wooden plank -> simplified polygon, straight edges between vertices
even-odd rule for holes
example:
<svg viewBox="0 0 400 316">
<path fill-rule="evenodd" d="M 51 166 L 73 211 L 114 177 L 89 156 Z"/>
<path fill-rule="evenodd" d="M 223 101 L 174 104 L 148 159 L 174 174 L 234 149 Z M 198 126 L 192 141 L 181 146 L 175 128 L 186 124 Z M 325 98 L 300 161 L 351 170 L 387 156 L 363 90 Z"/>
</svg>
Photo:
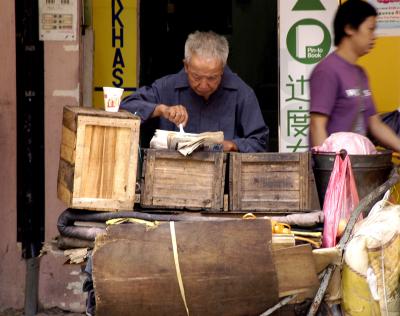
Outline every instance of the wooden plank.
<svg viewBox="0 0 400 316">
<path fill-rule="evenodd" d="M 248 162 L 242 162 L 242 167 L 243 173 L 258 173 L 281 172 L 299 172 L 300 168 L 299 161 L 289 162 L 283 160 L 278 162 L 262 161 L 252 162 L 246 161 Z"/>
<path fill-rule="evenodd" d="M 104 198 L 79 198 L 73 197 L 72 202 L 75 208 L 80 208 L 90 210 L 102 211 L 106 211 L 133 210 L 134 201 L 124 199 L 120 200 Z"/>
<path fill-rule="evenodd" d="M 300 155 L 300 176 L 299 180 L 302 185 L 300 185 L 300 193 L 299 198 L 300 196 L 300 209 L 305 209 L 309 208 L 309 182 L 308 178 L 309 174 L 309 170 L 311 169 L 310 157 L 310 153 L 308 153 Z"/>
<path fill-rule="evenodd" d="M 318 193 L 316 184 L 313 171 L 311 167 L 310 166 L 309 175 L 309 180 L 308 184 L 309 188 L 309 199 L 308 203 L 309 209 L 314 210 L 321 210 L 322 208 L 319 201 Z"/>
<path fill-rule="evenodd" d="M 74 132 L 78 131 L 77 130 L 77 114 L 75 108 L 76 107 L 65 106 L 63 109 L 63 118 L 62 125 L 66 128 Z"/>
<path fill-rule="evenodd" d="M 216 156 L 215 162 L 214 165 L 214 170 L 213 172 L 215 176 L 213 179 L 214 179 L 214 183 L 212 184 L 213 196 L 213 200 L 211 208 L 215 210 L 223 210 L 224 204 L 223 198 L 224 192 L 225 173 L 226 165 L 226 156 L 223 152 L 222 154 Z"/>
<path fill-rule="evenodd" d="M 243 162 L 250 162 L 254 163 L 261 162 L 270 162 L 268 163 L 276 162 L 298 162 L 300 158 L 299 158 L 302 153 L 249 153 L 245 155 L 241 154 L 241 158 Z"/>
<path fill-rule="evenodd" d="M 309 245 L 301 245 L 301 246 L 279 249 L 273 252 L 274 256 L 275 266 L 278 278 L 279 296 L 282 297 L 294 294 L 305 292 L 319 284 L 311 246 Z"/>
<path fill-rule="evenodd" d="M 236 210 L 241 209 L 240 193 L 241 191 L 241 173 L 242 175 L 241 168 L 242 167 L 241 160 L 242 156 L 236 153 L 230 153 L 229 174 L 229 200 L 230 210 Z"/>
<path fill-rule="evenodd" d="M 75 161 L 75 155 L 76 153 L 75 148 L 72 148 L 63 144 L 60 144 L 60 159 L 62 159 L 68 162 L 72 165 L 74 165 Z"/>
<path fill-rule="evenodd" d="M 60 154 L 60 158 L 61 158 L 67 161 L 71 164 L 74 164 L 75 160 L 76 137 L 75 133 L 64 126 L 62 128 L 62 136 Z"/>
<path fill-rule="evenodd" d="M 152 205 L 151 206 L 155 208 L 186 209 L 194 210 L 213 209 L 212 199 L 202 199 L 204 200 L 189 198 L 175 197 L 165 196 L 166 197 L 161 196 L 153 197 Z"/>
<path fill-rule="evenodd" d="M 156 155 L 155 151 L 150 151 L 150 150 L 146 152 L 144 161 L 143 165 L 145 166 L 144 171 L 145 171 L 144 176 L 141 194 L 141 205 L 144 206 L 152 206 L 153 194 L 154 171 L 154 168 Z"/>
<path fill-rule="evenodd" d="M 210 197 L 210 201 L 213 193 L 211 180 L 207 187 L 201 186 L 176 185 L 175 184 L 172 188 L 163 186 L 165 185 L 157 186 L 153 186 L 153 195 L 159 197 L 168 197 L 172 199 L 175 198 L 181 198 L 194 199 L 199 198 L 203 199 L 205 195 L 206 196 Z"/>
<path fill-rule="evenodd" d="M 294 190 L 290 191 L 290 190 L 283 191 L 278 189 L 276 190 L 263 191 L 257 190 L 247 190 L 243 192 L 242 193 L 242 200 L 269 200 L 274 201 L 287 200 L 298 201 L 298 203 L 300 198 L 299 196 L 299 192 L 298 190 Z"/>
<path fill-rule="evenodd" d="M 81 116 L 102 117 L 106 116 L 118 119 L 139 119 L 138 117 L 127 111 L 122 110 L 118 112 L 105 112 L 104 110 L 93 108 L 86 107 L 72 106 L 65 106 L 63 111 L 69 111 L 71 116 L 76 116 L 80 115 Z"/>
<path fill-rule="evenodd" d="M 58 182 L 61 184 L 68 190 L 72 193 L 73 192 L 74 174 L 74 166 L 70 164 L 66 161 L 62 159 L 60 159 L 59 163 L 58 178 Z"/>
<path fill-rule="evenodd" d="M 271 228 L 269 220 L 254 220 L 213 221 L 197 222 L 175 222 L 178 259 L 187 305 L 190 315 L 218 316 L 223 315 L 258 315 L 266 309 L 278 302 L 278 291 L 274 264 L 270 248 L 271 240 Z M 120 225 L 109 227 L 107 235 L 97 237 L 93 258 L 93 275 L 97 305 L 96 315 L 118 316 L 131 315 L 133 310 L 136 316 L 149 315 L 187 315 L 185 309 L 180 291 L 172 247 L 170 225 L 162 222 L 157 228 L 150 229 L 138 224 Z"/>
<path fill-rule="evenodd" d="M 241 209 L 242 212 L 249 211 L 253 212 L 272 211 L 288 211 L 293 212 L 299 210 L 299 201 L 282 200 L 278 201 L 274 200 L 242 200 L 243 205 Z M 264 204 L 264 206 L 260 206 L 260 204 Z"/>
<path fill-rule="evenodd" d="M 58 182 L 57 191 L 57 197 L 62 201 L 68 205 L 70 205 L 72 201 L 72 191 L 71 191 L 62 183 Z"/>
<path fill-rule="evenodd" d="M 258 173 L 246 173 L 242 172 L 242 183 L 241 181 L 242 190 L 257 190 L 261 191 L 272 190 L 289 190 L 291 191 L 296 190 L 300 190 L 300 185 L 301 181 L 299 173 L 291 172 L 280 172 Z"/>
<path fill-rule="evenodd" d="M 195 152 L 188 156 L 184 156 L 178 153 L 174 150 L 160 150 L 150 149 L 146 151 L 152 151 L 155 153 L 157 160 L 162 159 L 171 159 L 175 161 L 195 161 L 197 160 L 201 162 L 214 162 L 215 158 L 215 154 L 219 154 L 217 152 L 213 152 L 199 151 Z"/>
</svg>

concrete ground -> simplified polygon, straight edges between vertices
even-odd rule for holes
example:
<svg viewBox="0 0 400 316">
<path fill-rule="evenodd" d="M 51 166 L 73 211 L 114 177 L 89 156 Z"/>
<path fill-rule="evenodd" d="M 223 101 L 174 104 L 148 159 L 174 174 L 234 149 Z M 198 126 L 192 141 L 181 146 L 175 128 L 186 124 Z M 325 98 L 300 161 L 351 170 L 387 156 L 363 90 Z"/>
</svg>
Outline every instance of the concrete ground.
<svg viewBox="0 0 400 316">
<path fill-rule="evenodd" d="M 66 311 L 64 311 L 58 308 L 54 308 L 50 309 L 44 310 L 38 312 L 35 316 L 63 316 L 61 315 L 68 316 L 82 316 L 86 314 L 82 313 L 74 313 Z M 24 310 L 7 309 L 8 310 L 0 311 L 0 316 L 24 316 Z"/>
</svg>

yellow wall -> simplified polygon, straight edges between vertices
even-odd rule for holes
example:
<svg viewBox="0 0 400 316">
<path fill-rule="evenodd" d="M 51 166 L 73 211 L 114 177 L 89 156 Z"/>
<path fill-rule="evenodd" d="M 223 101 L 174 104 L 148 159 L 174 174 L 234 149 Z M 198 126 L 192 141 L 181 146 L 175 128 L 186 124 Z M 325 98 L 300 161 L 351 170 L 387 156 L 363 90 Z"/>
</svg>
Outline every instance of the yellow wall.
<svg viewBox="0 0 400 316">
<path fill-rule="evenodd" d="M 392 111 L 400 107 L 400 37 L 378 37 L 376 43 L 375 48 L 368 54 L 360 59 L 359 64 L 362 65 L 367 72 L 369 77 L 372 92 L 377 108 L 378 112 L 385 112 Z"/>
<path fill-rule="evenodd" d="M 369 78 L 372 92 L 378 112 L 385 112 L 392 111 L 400 107 L 400 37 L 378 37 L 374 49 L 368 54 L 360 59 L 359 63 L 367 71 Z"/>
<path fill-rule="evenodd" d="M 113 0 L 97 0 L 92 2 L 93 6 L 94 53 L 93 106 L 99 108 L 104 106 L 102 86 L 107 86 L 125 88 L 124 96 L 131 94 L 133 90 L 137 87 L 137 21 L 137 0 L 125 0 L 121 1 Z M 113 48 L 113 27 L 112 8 L 114 7 L 114 28 L 115 32 Z"/>
</svg>

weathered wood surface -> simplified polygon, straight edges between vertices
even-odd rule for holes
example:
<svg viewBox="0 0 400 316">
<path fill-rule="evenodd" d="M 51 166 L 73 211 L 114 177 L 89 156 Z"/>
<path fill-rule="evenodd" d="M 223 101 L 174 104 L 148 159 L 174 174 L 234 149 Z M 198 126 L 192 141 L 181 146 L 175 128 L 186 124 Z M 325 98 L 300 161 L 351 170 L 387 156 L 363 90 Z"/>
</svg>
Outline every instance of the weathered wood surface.
<svg viewBox="0 0 400 316">
<path fill-rule="evenodd" d="M 279 294 L 280 297 L 306 292 L 314 288 L 319 284 L 311 246 L 309 245 L 301 245 L 292 247 L 279 249 L 273 251 L 276 270 L 278 278 Z"/>
<path fill-rule="evenodd" d="M 309 178 L 309 167 L 310 159 L 308 153 L 257 153 L 253 154 L 235 153 L 231 153 L 229 164 L 229 211 L 272 211 L 276 212 L 283 211 L 306 211 L 310 209 Z"/>
<path fill-rule="evenodd" d="M 135 116 L 126 112 L 109 113 L 101 110 L 78 107 L 65 107 L 64 111 L 58 180 L 58 197 L 70 207 L 98 210 L 132 210 L 135 198 L 135 190 L 140 120 Z"/>
<path fill-rule="evenodd" d="M 278 292 L 276 275 L 270 247 L 271 241 L 271 228 L 269 220 L 254 220 L 213 221 L 203 222 L 176 222 L 175 226 L 179 263 L 187 305 L 190 315 L 230 315 L 258 315 L 278 302 Z M 179 287 L 174 257 L 169 223 L 163 223 L 154 229 L 147 229 L 139 224 L 120 225 L 109 228 L 108 234 L 97 238 L 93 255 L 93 273 L 98 316 L 149 315 L 187 315 Z"/>
<path fill-rule="evenodd" d="M 224 199 L 223 194 L 225 179 L 226 155 L 221 152 L 196 152 L 191 155 L 186 157 L 175 151 L 146 149 L 142 173 L 141 207 L 148 208 L 185 209 L 194 210 L 223 210 L 223 203 Z"/>
</svg>

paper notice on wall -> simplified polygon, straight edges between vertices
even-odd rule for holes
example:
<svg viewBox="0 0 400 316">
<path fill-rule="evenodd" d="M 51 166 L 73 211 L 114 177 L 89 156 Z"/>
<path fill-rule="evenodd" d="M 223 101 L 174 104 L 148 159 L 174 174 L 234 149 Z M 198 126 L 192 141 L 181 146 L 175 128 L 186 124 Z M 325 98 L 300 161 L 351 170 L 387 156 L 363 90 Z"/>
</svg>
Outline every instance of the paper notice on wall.
<svg viewBox="0 0 400 316">
<path fill-rule="evenodd" d="M 76 40 L 77 32 L 77 0 L 39 0 L 39 39 L 45 41 L 67 41 Z"/>
<path fill-rule="evenodd" d="M 400 36 L 400 0 L 368 0 L 368 2 L 372 4 L 378 11 L 377 24 L 377 28 L 375 34 L 378 36 Z"/>
</svg>

